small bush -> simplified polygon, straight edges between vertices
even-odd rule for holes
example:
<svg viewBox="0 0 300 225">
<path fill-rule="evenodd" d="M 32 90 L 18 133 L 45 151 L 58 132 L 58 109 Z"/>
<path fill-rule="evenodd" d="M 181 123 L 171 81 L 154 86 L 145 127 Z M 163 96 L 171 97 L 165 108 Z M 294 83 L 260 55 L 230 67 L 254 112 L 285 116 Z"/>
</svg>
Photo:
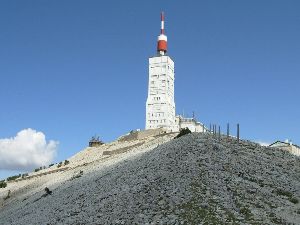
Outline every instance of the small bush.
<svg viewBox="0 0 300 225">
<path fill-rule="evenodd" d="M 50 189 L 47 187 L 44 189 L 47 195 L 51 195 L 52 194 L 52 190 L 51 192 Z"/>
<path fill-rule="evenodd" d="M 289 198 L 292 198 L 292 193 L 291 192 L 280 189 L 277 189 L 276 191 L 277 195 L 285 196 Z"/>
<path fill-rule="evenodd" d="M 10 181 L 15 180 L 20 177 L 21 177 L 21 174 L 13 176 L 7 178 L 7 181 Z"/>
<path fill-rule="evenodd" d="M 179 133 L 175 138 L 175 139 L 190 133 L 192 132 L 188 129 L 190 128 L 182 128 Z"/>
<path fill-rule="evenodd" d="M 286 196 L 290 202 L 295 203 L 293 204 L 298 204 L 299 202 L 299 200 L 297 198 L 293 197 L 293 194 L 291 192 L 280 189 L 277 189 L 276 191 L 277 195 Z"/>
<path fill-rule="evenodd" d="M 7 187 L 7 183 L 3 180 L 1 181 L 0 182 L 0 188 L 6 188 Z"/>
<path fill-rule="evenodd" d="M 46 169 L 46 166 L 41 167 L 37 168 L 33 171 L 36 172 L 37 172 L 41 170 Z"/>
<path fill-rule="evenodd" d="M 28 176 L 28 173 L 24 173 L 26 174 L 22 174 L 22 178 L 24 178 Z"/>
<path fill-rule="evenodd" d="M 68 165 L 70 162 L 67 160 L 65 160 L 64 163 L 64 165 Z"/>
<path fill-rule="evenodd" d="M 57 166 L 59 169 L 62 165 L 62 162 L 60 162 Z"/>
<path fill-rule="evenodd" d="M 48 166 L 49 168 L 53 166 L 55 164 L 51 164 Z"/>
<path fill-rule="evenodd" d="M 300 201 L 296 198 L 294 197 L 289 199 L 290 201 L 291 202 L 295 204 L 298 204 L 299 202 Z"/>
</svg>

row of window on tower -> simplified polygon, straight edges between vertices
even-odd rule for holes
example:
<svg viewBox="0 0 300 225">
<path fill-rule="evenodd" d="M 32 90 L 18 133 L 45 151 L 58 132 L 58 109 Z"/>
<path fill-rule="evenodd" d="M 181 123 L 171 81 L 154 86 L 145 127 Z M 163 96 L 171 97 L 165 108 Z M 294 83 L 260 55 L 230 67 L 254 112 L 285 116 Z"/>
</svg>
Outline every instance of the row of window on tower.
<svg viewBox="0 0 300 225">
<path fill-rule="evenodd" d="M 163 84 L 167 83 L 166 82 L 166 80 L 161 80 L 161 83 Z M 152 83 L 154 86 L 155 82 L 156 81 L 151 81 L 151 85 Z M 169 83 L 169 81 L 167 81 L 168 85 Z"/>
<path fill-rule="evenodd" d="M 167 69 L 171 71 L 173 74 L 174 69 L 172 68 L 168 65 L 169 66 L 165 65 L 160 65 L 156 66 L 150 66 L 149 69 L 152 69 L 150 70 L 154 71 L 152 70 L 159 71 Z"/>
<path fill-rule="evenodd" d="M 152 124 L 165 123 L 166 121 L 166 119 L 162 119 L 164 120 L 149 120 L 149 123 Z"/>
<path fill-rule="evenodd" d="M 160 113 L 150 113 L 152 114 L 148 113 L 149 118 L 150 117 L 163 117 L 164 115 L 164 113 L 162 112 L 158 112 Z"/>
<path fill-rule="evenodd" d="M 153 106 L 154 105 L 158 107 L 162 105 L 166 105 L 168 103 L 165 102 L 157 102 L 153 103 L 149 103 L 148 106 Z M 168 104 L 168 105 L 169 105 L 170 104 Z"/>
</svg>

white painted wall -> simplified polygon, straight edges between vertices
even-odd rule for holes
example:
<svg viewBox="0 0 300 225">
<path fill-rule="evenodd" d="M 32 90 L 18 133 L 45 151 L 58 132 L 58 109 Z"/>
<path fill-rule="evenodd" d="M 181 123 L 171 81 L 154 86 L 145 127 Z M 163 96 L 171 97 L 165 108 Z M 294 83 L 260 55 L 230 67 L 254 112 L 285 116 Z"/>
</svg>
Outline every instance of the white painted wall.
<svg viewBox="0 0 300 225">
<path fill-rule="evenodd" d="M 300 148 L 296 145 L 291 144 L 293 143 L 285 142 L 278 142 L 280 141 L 276 142 L 270 145 L 270 147 L 274 147 L 282 149 L 287 151 L 295 155 L 300 156 Z"/>
<path fill-rule="evenodd" d="M 295 155 L 300 156 L 300 148 L 297 147 L 293 145 L 291 149 L 291 153 Z"/>
<path fill-rule="evenodd" d="M 149 76 L 148 91 L 148 95 L 146 103 L 146 129 L 154 129 L 158 128 L 163 127 L 169 130 L 174 130 L 176 126 L 175 121 L 175 112 L 174 89 L 174 62 L 169 56 L 163 55 L 153 57 L 149 58 Z"/>
<path fill-rule="evenodd" d="M 192 132 L 206 132 L 207 128 L 202 125 L 204 124 L 200 124 L 202 123 L 196 121 L 196 119 L 190 118 L 184 118 L 183 116 L 179 115 L 177 116 L 176 117 L 176 121 L 178 125 L 179 129 L 188 128 Z"/>
</svg>

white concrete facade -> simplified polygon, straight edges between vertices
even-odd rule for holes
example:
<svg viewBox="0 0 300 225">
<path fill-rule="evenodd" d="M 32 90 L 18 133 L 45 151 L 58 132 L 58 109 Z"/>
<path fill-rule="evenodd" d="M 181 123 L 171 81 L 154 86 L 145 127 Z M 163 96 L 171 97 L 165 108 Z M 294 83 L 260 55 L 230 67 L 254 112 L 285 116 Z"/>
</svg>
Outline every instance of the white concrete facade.
<svg viewBox="0 0 300 225">
<path fill-rule="evenodd" d="M 176 116 L 175 111 L 174 88 L 174 81 L 175 77 L 174 68 L 174 63 L 172 59 L 163 52 L 159 52 L 157 56 L 149 58 L 149 76 L 148 91 L 148 95 L 146 103 L 146 130 L 151 129 L 163 128 L 169 131 L 178 131 L 183 128 L 188 128 L 193 132 L 206 132 L 207 128 L 203 124 L 199 122 L 194 118 L 185 118 L 181 115 Z"/>
<path fill-rule="evenodd" d="M 184 118 L 183 116 L 179 115 L 177 115 L 176 118 L 176 124 L 178 124 L 178 128 L 179 130 L 184 128 L 188 128 L 191 132 L 207 132 L 208 130 L 203 124 L 199 122 L 194 118 Z"/>
<path fill-rule="evenodd" d="M 293 144 L 287 141 L 288 142 L 277 141 L 268 146 L 271 147 L 276 147 L 287 151 L 297 156 L 300 156 L 300 146 Z"/>
<path fill-rule="evenodd" d="M 179 129 L 175 121 L 175 112 L 174 89 L 174 81 L 175 77 L 174 68 L 174 63 L 172 59 L 168 56 L 163 54 L 158 54 L 160 55 L 149 58 L 149 76 L 148 91 L 148 95 L 146 103 L 146 129 L 166 128 L 168 130 L 174 131 Z"/>
</svg>

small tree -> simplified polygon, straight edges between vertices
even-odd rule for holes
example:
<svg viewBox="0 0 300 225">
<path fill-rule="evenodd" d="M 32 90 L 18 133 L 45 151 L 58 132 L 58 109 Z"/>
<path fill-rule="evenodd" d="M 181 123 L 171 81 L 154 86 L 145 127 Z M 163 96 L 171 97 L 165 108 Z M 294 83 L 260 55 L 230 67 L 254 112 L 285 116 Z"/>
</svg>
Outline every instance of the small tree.
<svg viewBox="0 0 300 225">
<path fill-rule="evenodd" d="M 7 183 L 3 180 L 1 180 L 0 183 L 0 188 L 6 188 L 7 187 Z"/>
<path fill-rule="evenodd" d="M 182 128 L 179 133 L 174 139 L 178 138 L 187 134 L 191 133 L 192 132 L 188 129 L 190 128 Z"/>
<path fill-rule="evenodd" d="M 11 176 L 7 178 L 7 181 L 10 181 L 15 180 L 20 177 L 21 177 L 21 174 L 18 175 L 12 176 Z"/>
<path fill-rule="evenodd" d="M 28 173 L 24 173 L 23 175 L 22 173 L 22 178 L 24 178 L 28 176 Z"/>
</svg>

